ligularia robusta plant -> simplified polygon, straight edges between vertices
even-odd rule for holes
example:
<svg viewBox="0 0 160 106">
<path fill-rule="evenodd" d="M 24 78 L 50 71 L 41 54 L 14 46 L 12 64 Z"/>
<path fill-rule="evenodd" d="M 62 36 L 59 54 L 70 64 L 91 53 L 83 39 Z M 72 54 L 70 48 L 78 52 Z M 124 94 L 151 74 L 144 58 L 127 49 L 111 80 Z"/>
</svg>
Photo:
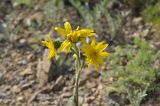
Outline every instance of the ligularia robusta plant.
<svg viewBox="0 0 160 106">
<path fill-rule="evenodd" d="M 50 32 L 48 35 L 48 39 L 42 42 L 49 50 L 48 59 L 55 57 L 57 58 L 57 49 L 61 50 L 59 51 L 61 52 L 65 51 L 66 53 L 71 52 L 76 56 L 76 73 L 75 71 L 76 75 L 75 84 L 73 94 L 73 106 L 78 106 L 78 94 L 79 80 L 82 69 L 84 65 L 82 64 L 85 63 L 81 61 L 83 61 L 80 54 L 82 53 L 85 57 L 85 60 L 89 68 L 92 64 L 98 72 L 99 68 L 99 66 L 104 64 L 104 60 L 109 54 L 109 53 L 104 51 L 107 47 L 109 45 L 104 43 L 106 42 L 102 41 L 98 43 L 95 38 L 95 34 L 94 30 L 90 29 L 80 29 L 79 25 L 74 31 L 72 28 L 69 22 L 65 22 L 64 24 L 64 28 L 59 27 L 55 27 L 54 30 L 55 30 L 66 39 L 60 44 L 60 47 L 56 47 L 56 42 L 54 42 L 51 40 L 51 36 Z M 91 43 L 89 43 L 86 41 L 86 37 L 92 38 L 91 39 Z M 81 46 L 77 46 L 78 41 L 79 42 L 83 42 Z"/>
</svg>

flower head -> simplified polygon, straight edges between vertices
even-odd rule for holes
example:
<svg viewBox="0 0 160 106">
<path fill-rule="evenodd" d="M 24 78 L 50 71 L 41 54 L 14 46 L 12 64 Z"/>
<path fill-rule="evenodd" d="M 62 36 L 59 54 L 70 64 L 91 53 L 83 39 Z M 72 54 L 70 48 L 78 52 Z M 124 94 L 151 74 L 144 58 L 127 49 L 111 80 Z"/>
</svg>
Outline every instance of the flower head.
<svg viewBox="0 0 160 106">
<path fill-rule="evenodd" d="M 108 56 L 109 54 L 108 52 L 104 52 L 105 49 L 107 48 L 108 44 L 104 44 L 104 41 L 103 41 L 99 43 L 98 44 L 94 38 L 91 43 L 92 44 L 86 44 L 86 45 L 81 47 L 82 51 L 84 52 L 84 56 L 86 56 L 86 63 L 88 64 L 88 68 L 89 67 L 93 64 L 97 71 L 99 69 L 99 65 L 101 64 L 104 65 L 104 64 L 103 60 L 104 62 L 104 57 Z"/>
<path fill-rule="evenodd" d="M 47 48 L 48 46 L 49 51 L 50 50 L 48 55 L 48 59 L 50 59 L 55 56 L 56 56 L 56 50 L 54 44 L 51 39 L 51 34 L 49 32 L 48 37 L 48 39 L 44 41 L 41 42 L 44 44 Z"/>
<path fill-rule="evenodd" d="M 89 29 L 81 29 L 80 31 L 79 26 L 75 29 L 77 30 L 72 30 L 72 28 L 69 22 L 65 22 L 64 24 L 64 28 L 59 27 L 55 27 L 55 30 L 61 35 L 65 36 L 66 40 L 61 44 L 60 50 L 62 51 L 66 50 L 68 52 L 70 49 L 72 45 L 72 43 L 76 43 L 80 41 L 84 40 L 85 37 L 90 36 L 94 36 L 95 34 L 93 30 Z"/>
</svg>

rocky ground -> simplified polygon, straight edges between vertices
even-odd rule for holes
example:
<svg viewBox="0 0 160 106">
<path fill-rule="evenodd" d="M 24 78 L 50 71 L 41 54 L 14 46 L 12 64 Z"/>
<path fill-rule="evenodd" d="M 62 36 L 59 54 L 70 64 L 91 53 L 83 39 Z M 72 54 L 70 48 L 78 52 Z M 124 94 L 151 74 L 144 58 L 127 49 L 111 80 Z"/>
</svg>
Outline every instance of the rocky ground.
<svg viewBox="0 0 160 106">
<path fill-rule="evenodd" d="M 49 61 L 48 61 L 46 56 L 43 57 L 47 59 L 38 60 L 42 57 L 42 56 L 40 51 L 36 51 L 34 50 L 26 44 L 25 45 L 22 39 L 18 42 L 18 46 L 9 42 L 1 42 L 0 45 L 0 72 L 1 70 L 0 77 L 0 105 L 3 106 L 29 106 L 27 105 L 36 106 L 71 106 L 71 99 L 74 80 L 74 72 L 72 71 L 65 74 L 64 73 L 57 76 L 55 76 L 54 80 L 48 83 L 44 83 L 46 80 L 48 76 L 49 75 L 42 72 L 41 72 L 37 74 L 38 70 L 44 71 L 41 68 L 49 69 L 50 65 L 47 65 Z M 79 98 L 80 104 L 84 104 L 81 106 L 106 106 L 106 102 L 105 98 L 106 98 L 103 90 L 103 86 L 100 75 L 96 72 L 92 70 L 90 70 L 84 69 L 84 71 L 82 75 L 81 80 L 79 91 Z M 43 62 L 43 64 L 40 68 L 37 66 Z M 36 77 L 40 75 L 40 80 Z M 43 85 L 39 84 L 43 83 Z M 49 70 L 44 70 L 47 71 Z"/>
<path fill-rule="evenodd" d="M 27 9 L 24 7 L 20 9 L 18 7 L 15 9 L 12 8 L 9 3 L 6 5 L 8 10 L 7 12 L 3 7 L 3 11 L 0 12 L 0 59 L 0 106 L 71 106 L 71 99 L 74 82 L 74 64 L 67 66 L 63 69 L 59 69 L 56 65 L 52 65 L 51 62 L 47 58 L 46 53 L 44 48 L 41 44 L 41 41 L 44 36 L 36 37 L 40 34 L 46 34 L 51 28 L 55 23 L 50 23 L 44 22 L 45 16 L 40 8 L 44 4 L 40 2 L 38 6 L 37 4 L 33 9 Z M 79 91 L 79 103 L 83 106 L 113 106 L 110 104 L 118 105 L 115 101 L 108 97 L 105 91 L 105 83 L 107 83 L 104 78 L 102 78 L 101 74 L 97 72 L 93 69 L 89 70 L 90 69 L 85 68 L 82 73 Z M 129 17 L 123 29 L 124 37 L 128 42 L 132 40 L 133 37 L 139 35 L 150 40 L 152 48 L 160 48 L 159 39 L 157 42 L 158 37 L 157 35 L 157 39 L 151 36 L 153 32 L 149 24 L 143 24 L 143 20 L 142 17 L 138 17 L 132 18 Z M 36 20 L 40 26 L 41 27 L 37 30 L 30 28 L 31 26 L 33 27 L 31 23 Z M 7 31 L 4 27 L 9 24 L 9 28 Z M 66 11 L 72 11 L 73 9 L 69 7 Z M 114 45 L 110 47 L 112 52 Z M 74 21 L 77 18 L 72 17 Z M 51 72 L 56 74 L 52 75 L 51 76 Z M 71 12 L 71 14 L 75 14 L 75 12 Z M 107 71 L 106 67 L 103 71 Z M 154 106 L 158 106 L 156 102 Z"/>
<path fill-rule="evenodd" d="M 40 48 L 37 49 L 33 48 L 28 42 L 29 37 L 27 38 L 22 37 L 14 42 L 6 41 L 1 41 L 0 44 L 0 73 L 0 106 L 29 106 L 27 105 L 35 106 L 71 106 L 71 99 L 74 81 L 74 70 L 64 70 L 67 72 L 61 72 L 53 76 L 53 80 L 50 82 L 48 82 L 50 75 L 49 71 L 51 66 L 50 62 L 45 54 L 45 50 L 39 44 L 35 44 Z M 106 82 L 99 73 L 92 69 L 90 70 L 85 68 L 81 76 L 81 81 L 79 91 L 79 101 L 82 106 L 107 106 L 107 103 L 115 104 L 115 102 L 108 98 L 105 92 L 104 86 Z M 58 73 L 52 68 L 53 73 Z"/>
<path fill-rule="evenodd" d="M 45 20 L 45 16 L 41 10 L 41 5 L 43 5 L 43 0 L 41 1 L 33 9 L 29 9 L 25 7 L 19 7 L 13 8 L 9 1 L 7 2 L 5 1 L 1 3 L 1 10 L 0 14 L 1 16 L 0 45 L 0 102 L 0 106 L 71 106 L 71 99 L 74 80 L 74 70 L 69 71 L 68 67 L 65 72 L 60 72 L 60 71 L 56 74 L 52 76 L 52 81 L 50 81 L 51 76 L 50 75 L 51 62 L 47 58 L 44 48 L 41 44 L 41 40 L 46 36 L 42 36 L 39 41 L 39 34 L 45 33 L 46 35 L 52 26 L 52 23 L 47 24 L 42 22 Z M 80 104 L 83 104 L 83 106 L 89 106 L 87 105 L 96 106 L 105 105 L 105 96 L 103 90 L 102 92 L 103 87 L 101 81 L 100 75 L 96 72 L 88 70 L 83 73 L 81 80 L 79 91 L 79 98 Z M 38 25 L 42 24 L 41 25 L 40 29 L 36 30 L 35 26 L 31 28 L 33 21 L 39 22 Z M 53 65 L 52 73 L 57 73 L 57 72 Z M 65 11 L 72 11 L 72 9 L 68 9 Z"/>
</svg>

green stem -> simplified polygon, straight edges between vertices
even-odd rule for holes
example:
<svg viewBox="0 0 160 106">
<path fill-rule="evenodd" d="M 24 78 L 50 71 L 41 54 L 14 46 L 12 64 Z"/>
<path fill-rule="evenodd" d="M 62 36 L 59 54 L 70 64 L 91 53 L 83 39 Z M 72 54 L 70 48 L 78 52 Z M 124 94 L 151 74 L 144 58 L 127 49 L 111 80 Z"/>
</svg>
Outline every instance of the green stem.
<svg viewBox="0 0 160 106">
<path fill-rule="evenodd" d="M 80 59 L 80 54 L 79 50 L 75 44 L 74 46 L 76 57 L 76 78 L 75 83 L 74 90 L 73 94 L 74 92 L 73 97 L 73 106 L 78 106 L 78 94 L 79 82 L 80 74 L 82 70 L 82 67 Z"/>
</svg>

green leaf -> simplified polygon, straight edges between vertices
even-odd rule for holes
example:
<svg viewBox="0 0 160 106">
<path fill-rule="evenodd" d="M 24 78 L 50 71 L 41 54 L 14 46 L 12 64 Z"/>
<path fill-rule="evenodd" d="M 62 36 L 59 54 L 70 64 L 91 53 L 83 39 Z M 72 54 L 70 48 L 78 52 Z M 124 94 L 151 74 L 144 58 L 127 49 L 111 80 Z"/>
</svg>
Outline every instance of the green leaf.
<svg viewBox="0 0 160 106">
<path fill-rule="evenodd" d="M 134 43 L 139 47 L 142 49 L 148 49 L 149 47 L 148 41 L 147 43 L 144 39 L 142 39 L 139 37 L 135 37 L 134 39 Z"/>
<path fill-rule="evenodd" d="M 17 3 L 19 5 L 23 4 L 29 6 L 33 5 L 32 4 L 32 0 L 14 0 L 16 4 Z"/>
<path fill-rule="evenodd" d="M 61 46 L 62 42 L 59 41 L 59 40 L 55 40 L 57 41 L 54 41 L 55 48 L 57 49 Z"/>
</svg>

